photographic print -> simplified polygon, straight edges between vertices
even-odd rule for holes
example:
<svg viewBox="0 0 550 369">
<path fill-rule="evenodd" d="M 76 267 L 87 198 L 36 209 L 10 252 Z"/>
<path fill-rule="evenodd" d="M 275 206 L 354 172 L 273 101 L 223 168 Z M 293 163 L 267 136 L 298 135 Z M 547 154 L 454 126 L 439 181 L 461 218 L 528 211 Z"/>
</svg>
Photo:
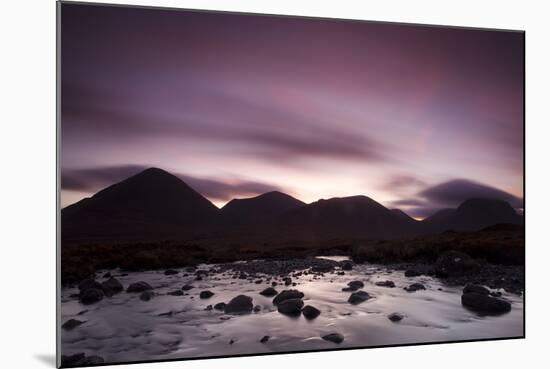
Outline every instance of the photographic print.
<svg viewBox="0 0 550 369">
<path fill-rule="evenodd" d="M 515 31 L 175 9 L 59 2 L 58 7 L 58 99 L 59 217 L 58 364 L 64 367 L 315 351 L 524 337 L 524 31 Z"/>
</svg>

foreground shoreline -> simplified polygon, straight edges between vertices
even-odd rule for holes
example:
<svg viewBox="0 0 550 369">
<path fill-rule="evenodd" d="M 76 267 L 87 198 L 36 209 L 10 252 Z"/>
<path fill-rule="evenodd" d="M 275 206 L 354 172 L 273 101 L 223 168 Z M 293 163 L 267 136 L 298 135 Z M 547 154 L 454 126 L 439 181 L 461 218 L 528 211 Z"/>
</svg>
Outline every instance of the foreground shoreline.
<svg viewBox="0 0 550 369">
<path fill-rule="evenodd" d="M 120 281 L 121 289 L 111 296 L 95 302 L 85 304 L 79 300 L 78 287 L 65 287 L 62 292 L 62 311 L 63 323 L 73 320 L 71 329 L 63 329 L 62 351 L 67 366 L 72 366 L 70 356 L 75 354 L 73 364 L 102 359 L 108 362 L 133 360 L 134 355 L 142 360 L 201 357 L 253 353 L 294 351 L 343 347 L 356 347 L 442 341 L 509 337 L 522 335 L 523 298 L 515 280 L 523 277 L 522 267 L 481 265 L 487 272 L 466 273 L 444 278 L 435 277 L 433 266 L 417 263 L 380 264 L 354 263 L 345 256 L 249 260 L 232 263 L 208 264 L 156 271 L 128 272 L 118 269 L 100 270 L 95 278 L 96 283 L 113 285 L 112 278 Z M 482 282 L 483 277 L 492 294 L 512 303 L 512 312 L 499 313 L 494 317 L 472 311 L 461 304 L 460 298 L 464 293 L 458 284 Z M 291 305 L 300 302 L 292 299 L 285 308 L 275 305 L 275 297 L 292 290 L 300 292 L 303 305 L 313 307 L 307 312 L 296 310 L 301 317 L 292 314 Z M 229 304 L 239 295 L 249 296 L 251 303 L 240 306 L 236 314 L 230 309 L 219 307 L 220 303 Z M 275 295 L 264 291 L 275 288 Z M 133 288 L 137 284 L 144 288 Z"/>
</svg>

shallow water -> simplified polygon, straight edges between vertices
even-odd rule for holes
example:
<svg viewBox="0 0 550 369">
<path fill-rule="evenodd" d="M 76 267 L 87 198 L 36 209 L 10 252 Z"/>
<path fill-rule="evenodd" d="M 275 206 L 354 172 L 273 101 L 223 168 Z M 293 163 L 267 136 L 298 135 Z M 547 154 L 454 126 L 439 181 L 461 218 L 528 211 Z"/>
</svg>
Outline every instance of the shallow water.
<svg viewBox="0 0 550 369">
<path fill-rule="evenodd" d="M 278 313 L 270 298 L 258 294 L 270 284 L 263 275 L 261 284 L 234 278 L 232 272 L 211 274 L 200 281 L 195 281 L 195 275 L 191 273 L 185 278 L 181 274 L 165 276 L 163 271 L 135 272 L 122 277 L 120 270 L 109 270 L 126 288 L 131 282 L 144 281 L 153 286 L 156 296 L 150 301 L 140 301 L 139 295 L 123 292 L 91 305 L 83 305 L 70 295 L 78 292 L 78 288 L 63 288 L 62 293 L 62 323 L 72 318 L 87 322 L 70 331 L 62 330 L 62 354 L 67 355 L 79 352 L 103 357 L 106 362 L 155 360 L 210 356 L 369 346 L 523 336 L 523 298 L 501 290 L 503 297 L 512 303 L 512 312 L 496 317 L 482 317 L 461 306 L 461 288 L 449 287 L 430 277 L 405 277 L 403 271 L 391 271 L 382 266 L 362 264 L 342 276 L 328 273 L 316 279 L 311 274 L 291 278 L 299 284 L 294 287 L 276 286 L 278 291 L 295 287 L 303 292 L 305 305 L 311 305 L 321 310 L 321 315 L 311 322 L 302 317 L 292 318 Z M 235 316 L 214 310 L 205 311 L 206 306 L 228 301 L 240 294 L 252 296 L 254 305 L 261 305 L 261 312 Z M 350 293 L 340 291 L 350 280 L 362 280 L 366 285 L 362 288 L 374 297 L 358 305 L 352 305 L 347 302 Z M 341 333 L 345 338 L 341 344 L 324 341 L 321 336 L 333 332 Z M 184 296 L 170 296 L 165 293 L 181 288 L 185 284 L 196 286 Z M 414 282 L 422 282 L 427 290 L 410 293 L 402 289 Z M 406 317 L 396 324 L 386 317 L 393 312 L 401 313 Z M 395 288 L 375 286 L 376 281 L 391 280 L 396 284 Z M 199 292 L 207 289 L 215 293 L 210 299 L 199 299 Z M 267 343 L 258 342 L 265 334 L 271 337 Z M 213 265 L 201 265 L 198 269 L 210 269 Z"/>
</svg>

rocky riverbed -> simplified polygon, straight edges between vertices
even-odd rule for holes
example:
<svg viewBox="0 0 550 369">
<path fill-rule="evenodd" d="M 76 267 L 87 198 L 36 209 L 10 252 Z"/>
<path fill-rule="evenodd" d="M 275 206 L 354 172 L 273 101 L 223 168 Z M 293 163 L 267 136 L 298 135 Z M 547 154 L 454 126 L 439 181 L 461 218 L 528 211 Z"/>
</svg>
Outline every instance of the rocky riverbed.
<svg viewBox="0 0 550 369">
<path fill-rule="evenodd" d="M 318 257 L 286 260 L 258 260 L 221 264 L 202 264 L 195 267 L 139 272 L 124 272 L 118 269 L 99 271 L 95 279 L 62 288 L 62 352 L 66 366 L 90 363 L 155 360 L 227 355 L 356 347 L 523 336 L 523 322 L 522 268 L 487 266 L 468 277 L 454 273 L 452 265 L 444 265 L 447 274 L 442 280 L 441 271 L 422 265 L 404 264 L 394 265 L 354 264 L 345 257 Z M 461 261 L 455 254 L 450 262 Z"/>
</svg>

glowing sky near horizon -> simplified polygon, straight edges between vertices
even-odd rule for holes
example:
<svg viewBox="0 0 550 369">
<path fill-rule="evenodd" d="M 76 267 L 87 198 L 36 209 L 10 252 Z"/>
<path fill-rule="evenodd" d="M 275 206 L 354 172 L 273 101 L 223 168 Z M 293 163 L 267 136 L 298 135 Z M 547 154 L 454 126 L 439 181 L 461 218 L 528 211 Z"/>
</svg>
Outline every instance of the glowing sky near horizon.
<svg viewBox="0 0 550 369">
<path fill-rule="evenodd" d="M 271 189 L 281 190 L 307 203 L 325 198 L 364 194 L 390 207 L 401 200 L 404 210 L 421 217 L 442 204 L 412 204 L 422 190 L 459 178 L 496 188 L 523 199 L 523 33 L 518 33 L 311 19 L 189 12 L 62 4 L 62 119 L 61 130 L 62 206 L 73 203 L 143 167 L 156 166 L 179 175 L 220 207 L 232 198 L 253 196 Z"/>
</svg>

